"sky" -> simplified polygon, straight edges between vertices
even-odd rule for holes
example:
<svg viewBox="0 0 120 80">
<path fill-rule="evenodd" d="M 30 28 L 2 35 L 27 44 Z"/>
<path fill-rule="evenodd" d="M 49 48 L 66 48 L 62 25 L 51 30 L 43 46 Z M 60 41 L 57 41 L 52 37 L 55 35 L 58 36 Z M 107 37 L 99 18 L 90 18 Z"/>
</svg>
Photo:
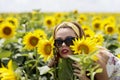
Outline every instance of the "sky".
<svg viewBox="0 0 120 80">
<path fill-rule="evenodd" d="M 34 10 L 41 10 L 43 12 L 54 12 L 59 11 L 60 13 L 60 11 L 64 12 L 65 11 L 69 11 L 78 10 L 80 12 L 120 12 L 120 0 L 0 0 L 0 13 L 3 12 L 28 12 Z"/>
</svg>

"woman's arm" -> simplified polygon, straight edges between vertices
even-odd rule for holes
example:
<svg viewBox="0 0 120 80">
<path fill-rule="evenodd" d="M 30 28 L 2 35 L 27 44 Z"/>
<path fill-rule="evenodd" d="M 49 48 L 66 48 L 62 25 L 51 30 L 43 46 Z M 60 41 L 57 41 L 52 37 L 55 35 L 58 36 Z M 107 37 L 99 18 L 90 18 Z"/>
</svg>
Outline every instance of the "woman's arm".
<svg viewBox="0 0 120 80">
<path fill-rule="evenodd" d="M 99 60 L 97 62 L 103 70 L 103 72 L 101 73 L 97 73 L 95 76 L 95 78 L 98 80 L 102 80 L 100 79 L 105 80 L 109 80 L 106 67 L 107 62 L 109 58 L 109 56 L 111 53 L 106 49 L 101 47 L 97 56 L 98 56 Z"/>
</svg>

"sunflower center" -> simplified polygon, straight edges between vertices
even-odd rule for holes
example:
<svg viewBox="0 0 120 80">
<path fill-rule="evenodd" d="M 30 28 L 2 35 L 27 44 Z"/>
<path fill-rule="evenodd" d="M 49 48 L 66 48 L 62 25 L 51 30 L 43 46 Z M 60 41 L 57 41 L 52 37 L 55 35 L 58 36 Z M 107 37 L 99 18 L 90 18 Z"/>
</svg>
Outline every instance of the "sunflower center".
<svg viewBox="0 0 120 80">
<path fill-rule="evenodd" d="M 32 46 L 36 46 L 38 43 L 39 39 L 33 36 L 30 38 L 30 43 Z"/>
<path fill-rule="evenodd" d="M 51 20 L 47 20 L 47 24 L 51 25 L 49 24 L 51 24 Z"/>
<path fill-rule="evenodd" d="M 110 32 L 114 31 L 113 30 L 113 28 L 112 27 L 108 27 L 107 31 Z"/>
<path fill-rule="evenodd" d="M 80 50 L 84 52 L 86 54 L 90 53 L 89 52 L 89 49 L 87 45 L 81 44 L 80 46 L 79 44 L 78 50 Z"/>
<path fill-rule="evenodd" d="M 87 37 L 90 37 L 90 35 L 88 34 L 84 35 Z"/>
<path fill-rule="evenodd" d="M 44 50 L 47 56 L 48 55 L 51 53 L 51 45 L 50 44 L 46 44 L 45 48 L 44 49 Z"/>
<path fill-rule="evenodd" d="M 6 35 L 10 35 L 12 31 L 11 28 L 10 28 L 6 26 L 3 30 L 3 33 Z"/>
<path fill-rule="evenodd" d="M 100 26 L 99 22 L 98 24 L 97 22 L 95 25 L 95 29 L 96 27 L 98 29 Z"/>
</svg>

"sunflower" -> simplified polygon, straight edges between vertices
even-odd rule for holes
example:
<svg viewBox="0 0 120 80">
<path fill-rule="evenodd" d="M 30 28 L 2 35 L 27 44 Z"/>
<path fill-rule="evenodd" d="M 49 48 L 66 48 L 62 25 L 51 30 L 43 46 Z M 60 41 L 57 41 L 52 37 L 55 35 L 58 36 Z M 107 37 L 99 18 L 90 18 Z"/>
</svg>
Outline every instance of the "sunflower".
<svg viewBox="0 0 120 80">
<path fill-rule="evenodd" d="M 96 43 L 96 44 L 101 45 L 103 44 L 104 40 L 103 35 L 101 34 L 97 34 L 92 38 L 95 39 Z"/>
<path fill-rule="evenodd" d="M 40 42 L 38 48 L 38 53 L 42 55 L 40 56 L 45 58 L 44 59 L 45 62 L 50 59 L 53 55 L 53 47 L 54 49 L 53 43 L 53 39 L 47 40 L 49 39 L 44 39 L 40 40 Z"/>
<path fill-rule="evenodd" d="M 116 33 L 115 25 L 107 25 L 105 28 L 105 33 L 108 34 L 112 35 L 112 34 Z"/>
<path fill-rule="evenodd" d="M 79 12 L 76 8 L 73 12 L 74 15 L 78 14 Z"/>
<path fill-rule="evenodd" d="M 74 54 L 82 54 L 80 53 L 88 54 L 96 50 L 96 45 L 95 41 L 89 38 L 85 38 L 87 39 L 83 38 L 81 39 L 75 39 L 75 41 L 73 41 L 73 45 L 70 46 L 71 48 L 74 52 Z"/>
<path fill-rule="evenodd" d="M 11 38 L 15 35 L 15 31 L 16 29 L 14 28 L 16 27 L 7 22 L 6 22 L 2 24 L 1 23 L 0 33 L 0 37 L 3 38 L 7 39 Z"/>
<path fill-rule="evenodd" d="M 89 29 L 90 30 L 85 30 L 85 36 L 88 37 L 92 37 L 96 34 L 95 33 L 93 30 Z"/>
<path fill-rule="evenodd" d="M 4 22 L 4 19 L 0 17 L 0 24 Z"/>
<path fill-rule="evenodd" d="M 117 31 L 119 35 L 120 33 L 120 23 L 117 28 Z"/>
<path fill-rule="evenodd" d="M 45 25 L 49 28 L 51 28 L 55 26 L 55 18 L 51 16 L 46 16 L 44 22 Z"/>
<path fill-rule="evenodd" d="M 102 17 L 99 15 L 97 16 L 93 16 L 92 21 L 101 20 Z"/>
<path fill-rule="evenodd" d="M 0 68 L 0 79 L 3 80 L 17 80 L 17 78 L 12 66 L 12 60 L 10 60 L 7 65 L 7 68 L 2 65 L 2 68 Z"/>
<path fill-rule="evenodd" d="M 36 33 L 35 34 L 40 36 L 41 39 L 43 39 L 47 38 L 47 34 L 43 31 L 45 30 L 39 29 L 36 30 L 32 33 Z"/>
<path fill-rule="evenodd" d="M 90 30 L 90 27 L 87 25 L 82 25 L 82 29 L 85 30 L 83 31 Z"/>
<path fill-rule="evenodd" d="M 87 20 L 87 16 L 83 14 L 80 14 L 79 19 L 83 21 L 86 21 Z"/>
<path fill-rule="evenodd" d="M 6 20 L 7 21 L 16 27 L 18 26 L 18 19 L 13 17 L 10 17 L 6 18 Z"/>
<path fill-rule="evenodd" d="M 92 26 L 93 30 L 97 31 L 102 30 L 101 21 L 102 20 L 96 20 L 92 22 Z"/>
<path fill-rule="evenodd" d="M 35 46 L 36 48 L 38 44 L 40 39 L 39 35 L 38 35 L 34 33 L 30 32 L 26 34 L 23 38 L 23 44 L 25 44 L 25 48 L 29 50 L 31 50 L 35 48 Z"/>
</svg>

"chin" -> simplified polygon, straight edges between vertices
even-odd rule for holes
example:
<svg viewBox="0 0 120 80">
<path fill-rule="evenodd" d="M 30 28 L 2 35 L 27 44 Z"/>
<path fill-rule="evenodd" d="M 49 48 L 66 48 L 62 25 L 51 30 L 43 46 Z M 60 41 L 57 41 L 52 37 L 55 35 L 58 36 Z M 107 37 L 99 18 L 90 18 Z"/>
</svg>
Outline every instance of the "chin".
<svg viewBox="0 0 120 80">
<path fill-rule="evenodd" d="M 62 58 L 68 58 L 68 55 L 61 55 Z"/>
</svg>

